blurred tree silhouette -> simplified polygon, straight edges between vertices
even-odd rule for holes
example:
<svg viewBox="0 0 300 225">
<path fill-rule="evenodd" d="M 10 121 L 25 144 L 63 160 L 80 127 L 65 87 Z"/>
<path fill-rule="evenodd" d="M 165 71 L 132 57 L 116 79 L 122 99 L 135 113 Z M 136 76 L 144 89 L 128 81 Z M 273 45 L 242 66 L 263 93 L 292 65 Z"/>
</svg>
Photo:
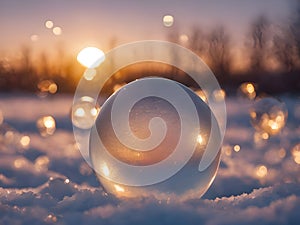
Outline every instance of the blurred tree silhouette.
<svg viewBox="0 0 300 225">
<path fill-rule="evenodd" d="M 290 29 L 288 28 L 281 28 L 281 32 L 280 33 L 276 33 L 273 38 L 273 53 L 278 62 L 281 66 L 281 69 L 284 71 L 291 72 L 295 70 L 296 62 L 297 58 L 296 47 L 293 35 Z"/>
<path fill-rule="evenodd" d="M 235 47 L 231 41 L 231 37 L 227 32 L 224 26 L 217 26 L 208 31 L 199 26 L 195 26 L 190 30 L 190 34 L 185 38 L 184 46 L 190 49 L 207 63 L 215 74 L 221 85 L 236 89 L 242 82 L 249 81 L 255 82 L 261 91 L 270 92 L 275 92 L 292 91 L 299 92 L 300 88 L 300 78 L 299 80 L 300 66 L 300 2 L 297 2 L 298 8 L 294 12 L 289 22 L 279 25 L 273 24 L 263 15 L 257 17 L 249 27 L 249 32 L 246 38 L 241 58 L 245 60 L 245 66 L 244 70 L 236 72 L 232 67 L 236 59 L 232 49 Z M 37 91 L 37 86 L 39 82 L 49 79 L 55 82 L 58 86 L 61 92 L 73 92 L 85 69 L 77 63 L 75 57 L 67 54 L 64 43 L 58 43 L 54 60 L 50 57 L 49 52 L 40 52 L 37 59 L 33 59 L 33 51 L 32 46 L 21 46 L 20 57 L 13 62 L 4 58 L 0 60 L 0 91 L 20 90 L 24 91 Z M 194 85 L 193 81 L 181 71 L 174 67 L 156 66 L 153 64 L 144 64 L 145 74 L 156 73 L 180 81 L 188 85 Z M 141 70 L 141 64 L 138 70 L 132 68 L 117 72 L 113 79 L 115 80 L 110 80 L 111 84 L 128 82 L 131 76 L 129 72 L 134 73 Z M 167 40 L 181 45 L 183 35 L 177 26 L 168 27 Z M 116 47 L 117 38 L 112 38 L 109 44 L 110 48 Z M 182 59 L 174 52 L 171 56 L 174 63 Z M 115 62 L 111 60 L 111 66 L 115 67 Z"/>
<path fill-rule="evenodd" d="M 231 60 L 230 51 L 229 40 L 229 36 L 227 35 L 223 26 L 219 26 L 221 27 L 216 28 L 209 33 L 208 38 L 208 63 L 211 67 L 215 73 L 215 74 L 221 83 L 222 82 L 228 78 Z"/>
<path fill-rule="evenodd" d="M 267 18 L 266 17 L 262 15 L 257 18 L 253 23 L 250 28 L 251 40 L 250 42 L 252 46 L 249 50 L 250 50 L 250 59 L 251 57 L 250 70 L 251 70 L 257 73 L 261 72 L 265 69 L 264 67 L 265 59 L 266 61 L 267 48 L 266 44 L 268 36 L 268 29 L 270 24 Z"/>
<path fill-rule="evenodd" d="M 190 39 L 188 47 L 194 51 L 199 56 L 204 58 L 207 53 L 208 45 L 206 39 L 207 38 L 203 31 L 202 31 L 200 27 L 195 26 L 192 30 L 190 37 Z"/>
<path fill-rule="evenodd" d="M 180 35 L 179 31 L 177 27 L 172 27 L 169 33 L 168 32 L 168 37 L 167 37 L 169 42 L 172 42 L 180 45 Z M 172 52 L 171 55 L 173 64 L 175 64 L 175 66 L 180 59 L 180 56 L 177 55 L 177 52 Z M 170 72 L 172 80 L 178 76 L 178 69 L 172 67 Z"/>
<path fill-rule="evenodd" d="M 296 11 L 293 16 L 291 26 L 291 31 L 295 42 L 295 46 L 297 50 L 298 57 L 300 58 L 300 1 L 297 1 L 297 4 Z"/>
</svg>

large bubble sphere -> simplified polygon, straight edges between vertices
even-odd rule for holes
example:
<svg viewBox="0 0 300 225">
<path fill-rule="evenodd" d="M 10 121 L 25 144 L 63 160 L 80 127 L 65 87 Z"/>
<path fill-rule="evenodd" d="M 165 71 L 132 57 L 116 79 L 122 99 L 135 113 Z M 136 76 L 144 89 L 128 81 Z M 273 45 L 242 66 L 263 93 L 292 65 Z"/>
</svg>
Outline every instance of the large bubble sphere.
<svg viewBox="0 0 300 225">
<path fill-rule="evenodd" d="M 108 192 L 118 197 L 127 197 L 131 198 L 153 196 L 160 200 L 171 200 L 199 198 L 205 193 L 214 179 L 219 165 L 221 136 L 218 124 L 216 130 L 212 128 L 217 122 L 207 104 L 186 86 L 171 80 L 160 78 L 145 78 L 129 83 L 109 97 L 102 107 L 95 124 L 91 130 L 90 141 L 90 155 L 93 166 L 104 189 Z M 199 170 L 199 164 L 206 151 L 212 151 L 214 147 L 216 153 L 208 167 L 203 170 Z"/>
<path fill-rule="evenodd" d="M 268 97 L 267 98 L 263 98 L 255 102 L 253 106 L 250 110 L 251 123 L 256 130 L 259 131 L 265 132 L 270 135 L 277 135 L 282 129 L 285 126 L 288 114 L 287 109 L 284 103 L 277 100 L 278 99 Z"/>
</svg>

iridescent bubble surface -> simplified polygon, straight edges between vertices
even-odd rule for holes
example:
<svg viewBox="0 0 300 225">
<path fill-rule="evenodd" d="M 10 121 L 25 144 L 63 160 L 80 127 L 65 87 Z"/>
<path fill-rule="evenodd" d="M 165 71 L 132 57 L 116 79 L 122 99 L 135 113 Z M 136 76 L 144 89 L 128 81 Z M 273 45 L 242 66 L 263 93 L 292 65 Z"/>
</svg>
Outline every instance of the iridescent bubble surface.
<svg viewBox="0 0 300 225">
<path fill-rule="evenodd" d="M 211 136 L 212 123 L 217 122 L 206 103 L 201 100 L 195 93 L 183 85 L 173 81 L 183 90 L 192 101 L 194 105 L 198 119 L 196 126 L 201 128 L 199 133 L 194 134 L 195 130 L 191 129 L 182 131 L 185 121 L 180 118 L 191 115 L 191 108 L 185 108 L 180 111 L 175 106 L 165 99 L 155 96 L 151 96 L 143 98 L 134 104 L 130 111 L 128 120 L 118 124 L 117 130 L 121 130 L 129 124 L 132 134 L 139 139 L 146 140 L 153 136 L 153 126 L 159 126 L 155 122 L 165 124 L 161 129 L 166 129 L 164 138 L 153 148 L 148 151 L 138 150 L 123 143 L 116 134 L 112 120 L 113 115 L 112 111 L 120 92 L 125 91 L 131 95 L 133 85 L 147 79 L 141 79 L 124 86 L 120 89 L 107 100 L 102 107 L 95 124 L 91 131 L 90 142 L 90 155 L 94 170 L 95 170 L 102 185 L 106 191 L 118 197 L 129 197 L 154 196 L 158 199 L 171 199 L 174 197 L 183 199 L 194 198 L 199 198 L 204 194 L 211 184 L 215 176 L 219 164 L 220 154 L 220 150 L 209 167 L 200 172 L 199 169 L 199 164 L 211 138 L 216 142 L 220 141 L 220 133 L 216 133 Z M 142 176 L 147 168 L 154 165 L 157 165 L 167 159 L 176 151 L 175 148 L 180 145 L 182 132 L 187 132 L 185 135 L 195 146 L 194 152 L 189 160 L 184 164 L 183 159 L 188 151 L 187 147 L 183 147 L 178 150 L 182 160 L 177 160 L 166 163 L 162 167 L 161 173 L 175 165 L 183 163 L 182 168 L 172 176 L 162 182 L 154 183 L 150 185 L 130 185 L 117 182 L 112 178 L 117 175 L 120 180 L 129 180 L 128 183 L 135 182 L 137 178 L 125 172 L 117 165 L 133 165 L 138 171 L 138 175 Z M 111 156 L 117 160 L 118 164 L 103 157 L 103 152 L 107 152 Z M 101 139 L 102 145 L 98 144 L 97 139 Z M 174 97 L 180 99 L 176 92 Z M 149 89 L 154 88 L 149 85 Z"/>
</svg>

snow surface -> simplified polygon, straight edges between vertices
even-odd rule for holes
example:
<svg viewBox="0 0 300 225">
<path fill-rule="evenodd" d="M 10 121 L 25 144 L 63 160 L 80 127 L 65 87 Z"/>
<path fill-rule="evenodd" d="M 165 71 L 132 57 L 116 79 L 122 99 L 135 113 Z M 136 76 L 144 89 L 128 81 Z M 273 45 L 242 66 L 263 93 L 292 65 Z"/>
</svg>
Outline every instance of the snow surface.
<svg viewBox="0 0 300 225">
<path fill-rule="evenodd" d="M 295 162 L 291 152 L 292 148 L 300 142 L 300 98 L 293 96 L 280 96 L 288 107 L 289 115 L 287 125 L 279 135 L 256 143 L 253 138 L 255 131 L 251 126 L 248 111 L 253 102 L 231 97 L 227 99 L 228 126 L 225 137 L 221 164 L 216 179 L 206 194 L 200 199 L 192 199 L 184 202 L 180 201 L 161 201 L 151 198 L 125 200 L 116 198 L 105 193 L 102 189 L 94 173 L 83 159 L 75 144 L 70 117 L 70 109 L 72 102 L 72 96 L 64 95 L 51 96 L 47 98 L 39 98 L 32 95 L 17 95 L 1 94 L 0 99 L 0 109 L 3 114 L 4 122 L 0 130 L 0 224 L 24 224 L 28 225 L 41 224 L 180 224 L 293 224 L 300 224 L 300 165 Z M 41 137 L 36 126 L 36 121 L 39 117 L 49 115 L 53 116 L 57 124 L 57 129 L 53 136 Z M 13 128 L 14 136 L 28 135 L 31 140 L 29 148 L 25 149 L 20 146 L 17 138 L 8 143 L 3 141 L 3 134 Z M 258 176 L 257 171 L 260 166 L 266 166 L 268 173 L 264 176 Z M 233 145 L 239 145 L 241 149 L 238 153 L 233 150 Z"/>
</svg>

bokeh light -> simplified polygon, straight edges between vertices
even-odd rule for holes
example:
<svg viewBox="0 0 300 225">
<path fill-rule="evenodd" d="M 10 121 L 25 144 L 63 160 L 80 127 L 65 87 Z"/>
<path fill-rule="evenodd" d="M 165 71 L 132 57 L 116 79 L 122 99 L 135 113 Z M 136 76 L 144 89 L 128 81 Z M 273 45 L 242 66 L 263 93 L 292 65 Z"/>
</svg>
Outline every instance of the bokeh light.
<svg viewBox="0 0 300 225">
<path fill-rule="evenodd" d="M 264 139 L 268 139 L 268 136 L 263 133 L 267 133 L 269 135 L 277 135 L 282 129 L 285 126 L 287 118 L 288 113 L 285 104 L 273 98 L 267 97 L 269 98 L 264 98 L 257 101 L 250 110 L 250 114 L 251 122 L 253 126 L 257 131 L 262 132 L 262 138 Z"/>
<path fill-rule="evenodd" d="M 242 84 L 241 84 L 238 90 L 238 95 L 242 97 L 245 97 L 251 100 L 255 98 L 256 97 L 256 93 L 255 86 L 253 83 L 247 82 Z"/>
<path fill-rule="evenodd" d="M 57 84 L 54 81 L 50 80 L 44 80 L 40 81 L 37 85 L 38 88 L 41 93 L 46 93 L 55 94 L 57 92 L 58 88 Z"/>
<path fill-rule="evenodd" d="M 46 116 L 39 118 L 36 123 L 36 124 L 41 136 L 46 137 L 54 134 L 54 133 L 56 129 L 56 124 L 55 119 L 51 116 Z"/>
<path fill-rule="evenodd" d="M 231 156 L 232 154 L 232 149 L 230 145 L 225 145 L 223 146 L 222 147 L 222 153 L 223 153 L 227 156 Z"/>
<path fill-rule="evenodd" d="M 197 142 L 200 144 L 203 144 L 204 141 L 202 136 L 200 133 L 197 138 Z"/>
<path fill-rule="evenodd" d="M 51 214 L 49 214 L 44 220 L 45 222 L 50 223 L 56 223 L 57 221 L 57 217 L 55 215 Z"/>
<path fill-rule="evenodd" d="M 122 186 L 115 184 L 114 185 L 114 186 L 117 192 L 125 192 L 125 190 Z"/>
<path fill-rule="evenodd" d="M 235 152 L 239 152 L 241 148 L 240 149 L 240 145 L 235 145 L 233 148 Z"/>
<path fill-rule="evenodd" d="M 67 177 L 64 182 L 65 184 L 69 184 L 70 182 L 70 181 Z"/>
<path fill-rule="evenodd" d="M 180 42 L 184 44 L 188 42 L 189 38 L 186 34 L 182 34 L 181 36 L 180 34 L 179 40 L 180 38 Z"/>
<path fill-rule="evenodd" d="M 52 30 L 53 34 L 57 36 L 61 35 L 62 33 L 62 28 L 57 26 L 58 27 L 54 27 Z"/>
<path fill-rule="evenodd" d="M 30 36 L 31 41 L 34 42 L 38 41 L 39 40 L 39 36 L 35 34 L 34 34 Z"/>
<path fill-rule="evenodd" d="M 44 171 L 48 170 L 48 166 L 50 161 L 48 157 L 46 156 L 40 156 L 36 158 L 34 165 L 36 170 L 40 171 Z"/>
<path fill-rule="evenodd" d="M 2 123 L 1 125 L 0 123 L 0 151 L 16 151 L 25 149 L 28 147 L 23 147 L 21 143 L 21 140 L 22 138 L 24 136 L 12 127 L 6 123 Z"/>
<path fill-rule="evenodd" d="M 295 162 L 298 164 L 300 164 L 300 143 L 298 144 L 293 147 L 291 152 Z"/>
<path fill-rule="evenodd" d="M 262 145 L 266 143 L 266 139 L 267 141 L 270 137 L 270 136 L 267 132 L 261 131 L 256 131 L 255 133 L 254 131 L 253 140 L 256 145 Z"/>
<path fill-rule="evenodd" d="M 15 133 L 14 131 L 9 129 L 9 130 L 6 131 L 4 135 L 5 141 L 7 144 L 13 144 L 15 137 Z"/>
<path fill-rule="evenodd" d="M 71 116 L 73 125 L 77 127 L 78 128 L 84 129 L 88 129 L 92 127 L 93 126 L 100 109 L 98 104 L 94 105 L 94 99 L 90 97 L 86 96 L 83 96 L 77 103 L 73 104 Z"/>
<path fill-rule="evenodd" d="M 54 25 L 53 21 L 49 20 L 48 19 L 45 23 L 45 27 L 49 29 L 52 29 Z"/>
<path fill-rule="evenodd" d="M 90 69 L 88 68 L 84 73 L 84 75 L 83 75 L 85 79 L 89 81 L 93 80 L 93 79 L 96 75 L 96 70 L 94 69 Z"/>
<path fill-rule="evenodd" d="M 257 167 L 256 170 L 256 174 L 259 178 L 263 178 L 268 174 L 268 170 L 266 166 L 265 165 L 261 165 Z"/>
<path fill-rule="evenodd" d="M 18 158 L 14 160 L 14 167 L 18 169 L 22 168 L 28 165 L 28 161 L 24 158 Z"/>
<path fill-rule="evenodd" d="M 273 165 L 280 163 L 285 156 L 286 154 L 286 152 L 284 148 L 277 149 L 271 148 L 271 149 L 265 152 L 264 157 L 265 161 L 270 164 Z"/>
<path fill-rule="evenodd" d="M 171 15 L 165 15 L 163 18 L 163 23 L 165 27 L 171 27 L 173 25 L 174 21 L 174 17 Z"/>
<path fill-rule="evenodd" d="M 264 131 L 261 135 L 262 139 L 266 140 L 269 139 L 269 134 L 265 132 Z"/>
<path fill-rule="evenodd" d="M 23 148 L 26 149 L 29 147 L 30 143 L 30 137 L 26 135 L 24 136 L 22 136 L 20 140 L 20 143 Z"/>
<path fill-rule="evenodd" d="M 95 47 L 86 47 L 79 52 L 77 56 L 77 61 L 82 65 L 87 68 L 95 68 L 99 66 L 105 59 L 105 55 L 103 51 Z"/>
</svg>

